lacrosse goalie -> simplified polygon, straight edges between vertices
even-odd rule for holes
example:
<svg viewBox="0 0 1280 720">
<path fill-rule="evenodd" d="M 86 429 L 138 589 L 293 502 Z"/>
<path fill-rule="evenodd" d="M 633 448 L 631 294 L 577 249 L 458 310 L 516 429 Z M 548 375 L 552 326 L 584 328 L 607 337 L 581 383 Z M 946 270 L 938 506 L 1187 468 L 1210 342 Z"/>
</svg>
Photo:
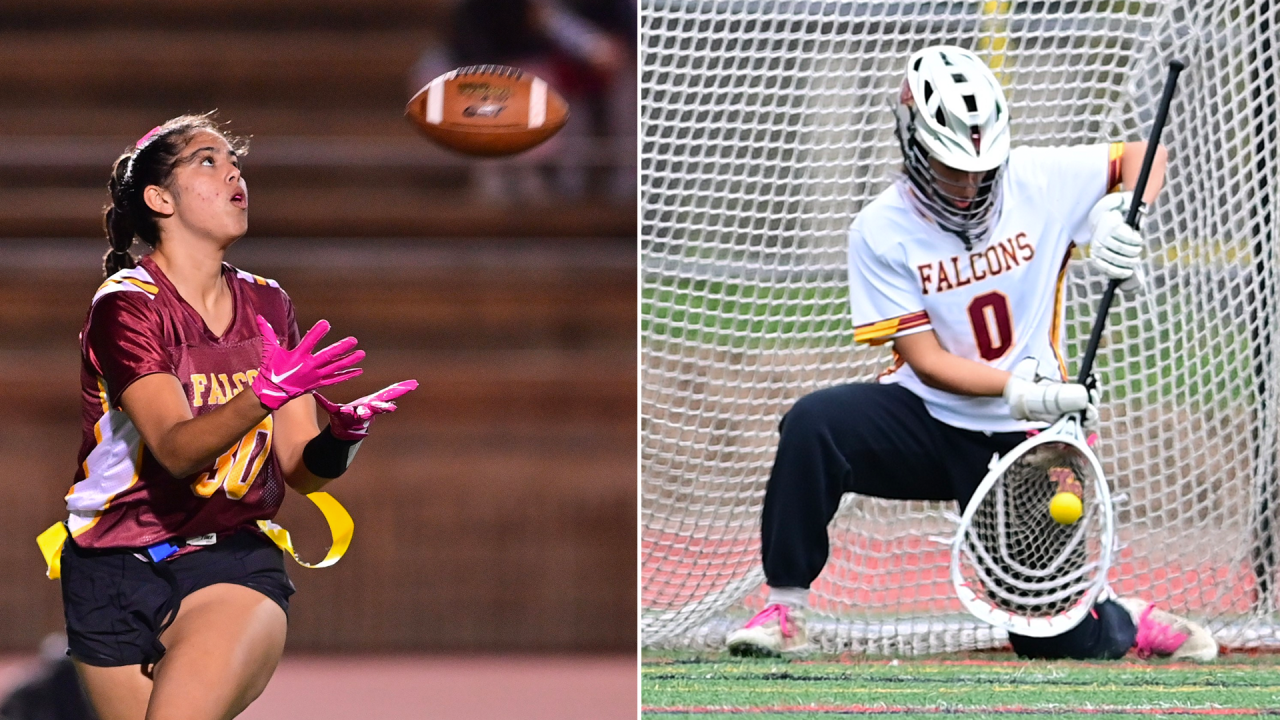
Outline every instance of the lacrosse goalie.
<svg viewBox="0 0 1280 720">
<path fill-rule="evenodd" d="M 993 454 L 1004 455 L 1036 431 L 1069 413 L 1080 413 L 1087 428 L 1097 423 L 1096 394 L 1069 379 L 1061 349 L 1066 269 L 1074 246 L 1088 244 L 1092 266 L 1127 289 L 1138 286 L 1143 240 L 1124 220 L 1146 148 L 1145 141 L 1064 147 L 1010 147 L 1009 110 L 999 81 L 975 54 L 954 46 L 933 46 L 911 55 L 894 113 L 905 175 L 864 208 L 848 230 L 850 299 L 856 342 L 893 345 L 895 364 L 875 382 L 831 387 L 800 398 L 782 419 L 777 454 L 767 486 L 762 517 L 762 560 L 770 595 L 764 610 L 727 638 L 731 654 L 772 656 L 808 650 L 805 617 L 810 587 L 829 558 L 828 527 L 845 492 L 890 499 L 954 501 L 964 508 L 987 472 Z M 1135 598 L 1117 598 L 1108 592 L 1069 630 L 1049 638 L 1009 634 L 1014 651 L 1026 658 L 1115 659 L 1135 649 L 1138 656 L 1213 660 L 1218 646 L 1206 628 Z M 1143 200 L 1153 202 L 1163 185 L 1167 152 L 1159 146 Z"/>
</svg>

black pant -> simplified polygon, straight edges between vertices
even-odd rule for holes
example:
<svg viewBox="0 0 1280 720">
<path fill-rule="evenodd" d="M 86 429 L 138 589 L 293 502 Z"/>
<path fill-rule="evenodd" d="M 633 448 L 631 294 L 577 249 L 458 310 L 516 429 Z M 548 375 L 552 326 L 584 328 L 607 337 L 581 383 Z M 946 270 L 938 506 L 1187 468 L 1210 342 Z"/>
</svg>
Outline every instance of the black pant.
<svg viewBox="0 0 1280 720">
<path fill-rule="evenodd" d="M 827 562 L 829 551 L 827 530 L 844 493 L 852 492 L 887 499 L 957 501 L 962 511 L 986 473 L 993 454 L 1003 454 L 1027 438 L 1023 432 L 988 434 L 955 428 L 932 418 L 917 395 L 897 385 L 851 384 L 822 390 L 801 398 L 781 420 L 778 451 L 766 491 L 762 521 L 762 553 L 766 580 L 771 587 L 809 587 Z M 1101 601 L 1079 626 L 1053 639 L 1010 635 L 1015 650 L 1024 657 L 1094 659 L 1121 657 L 1133 646 L 1136 631 L 1127 612 L 1113 601 Z"/>
</svg>

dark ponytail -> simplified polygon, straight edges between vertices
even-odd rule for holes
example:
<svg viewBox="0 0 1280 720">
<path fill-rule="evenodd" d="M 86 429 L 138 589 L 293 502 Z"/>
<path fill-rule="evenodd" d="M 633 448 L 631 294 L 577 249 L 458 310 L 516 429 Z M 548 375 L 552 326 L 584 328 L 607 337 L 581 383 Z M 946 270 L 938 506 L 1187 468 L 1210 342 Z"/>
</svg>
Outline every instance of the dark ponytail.
<svg viewBox="0 0 1280 720">
<path fill-rule="evenodd" d="M 178 157 L 191 138 L 199 131 L 207 131 L 222 136 L 240 156 L 247 152 L 247 141 L 229 135 L 215 122 L 213 113 L 198 115 L 185 115 L 172 119 L 143 136 L 131 150 L 121 155 L 114 163 L 108 186 L 112 203 L 104 211 L 103 225 L 110 248 L 104 257 L 104 270 L 107 277 L 123 269 L 136 267 L 135 259 L 130 250 L 136 238 L 154 248 L 160 240 L 156 214 L 146 204 L 142 193 L 150 186 L 169 187 Z"/>
<path fill-rule="evenodd" d="M 106 210 L 104 216 L 104 228 L 110 248 L 104 257 L 104 272 L 107 277 L 123 269 L 136 267 L 135 259 L 130 252 L 136 233 L 127 211 L 128 195 L 120 191 L 124 184 L 124 177 L 133 153 L 126 153 L 118 158 L 113 166 L 108 186 L 111 197 L 111 204 Z"/>
</svg>

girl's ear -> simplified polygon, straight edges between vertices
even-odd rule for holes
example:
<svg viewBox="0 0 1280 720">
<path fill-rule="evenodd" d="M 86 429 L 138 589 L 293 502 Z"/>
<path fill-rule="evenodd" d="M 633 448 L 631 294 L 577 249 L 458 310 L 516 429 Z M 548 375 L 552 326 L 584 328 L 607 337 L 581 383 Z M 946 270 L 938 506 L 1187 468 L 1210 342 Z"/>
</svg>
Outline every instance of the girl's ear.
<svg viewBox="0 0 1280 720">
<path fill-rule="evenodd" d="M 153 212 L 166 217 L 171 216 L 175 211 L 172 193 L 158 185 L 148 185 L 143 192 L 143 198 L 145 203 Z"/>
</svg>

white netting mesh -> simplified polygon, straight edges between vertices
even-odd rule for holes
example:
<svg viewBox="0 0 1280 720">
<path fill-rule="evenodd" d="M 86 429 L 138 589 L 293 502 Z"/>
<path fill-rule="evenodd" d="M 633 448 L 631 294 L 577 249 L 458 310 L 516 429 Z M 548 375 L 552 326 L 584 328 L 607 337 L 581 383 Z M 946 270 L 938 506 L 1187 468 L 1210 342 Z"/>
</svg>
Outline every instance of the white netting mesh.
<svg viewBox="0 0 1280 720">
<path fill-rule="evenodd" d="M 1009 453 L 1010 463 L 988 488 L 986 479 L 970 503 L 973 510 L 953 561 L 962 584 L 956 589 L 975 615 L 1007 628 L 1028 628 L 1021 634 L 1042 637 L 1058 634 L 1078 623 L 1099 593 L 1113 548 L 1111 504 L 1105 483 L 1098 482 L 1093 463 L 1077 446 L 1052 440 L 1047 432 L 1030 441 L 1041 445 Z M 1056 521 L 1049 511 L 1059 493 L 1069 503 L 1074 497 L 1082 514 L 1073 521 L 1066 515 Z"/>
<path fill-rule="evenodd" d="M 929 43 L 947 42 L 973 48 L 1002 73 L 1011 104 L 1015 144 L 1072 144 L 1146 137 L 1169 57 L 1188 60 L 1164 136 L 1172 161 L 1164 196 L 1144 225 L 1150 248 L 1146 296 L 1116 303 L 1097 363 L 1108 395 L 1099 454 L 1120 501 L 1114 587 L 1209 622 L 1221 640 L 1240 647 L 1280 639 L 1273 593 L 1277 566 L 1270 549 L 1276 494 L 1274 209 L 1277 201 L 1277 6 L 1273 0 L 1146 2 L 822 2 L 759 0 L 643 0 L 642 5 L 642 625 L 649 646 L 715 644 L 760 602 L 758 519 L 781 414 L 802 394 L 833 384 L 872 377 L 887 361 L 884 351 L 853 347 L 847 303 L 844 232 L 859 208 L 889 184 L 899 164 L 887 102 L 897 90 L 906 56 Z M 1001 636 L 964 615 L 946 580 L 951 504 L 893 502 L 849 496 L 831 528 L 833 556 L 814 589 L 815 639 L 826 649 L 915 652 L 991 645 Z M 1067 357 L 1081 355 L 1102 282 L 1074 262 L 1069 285 Z"/>
</svg>

